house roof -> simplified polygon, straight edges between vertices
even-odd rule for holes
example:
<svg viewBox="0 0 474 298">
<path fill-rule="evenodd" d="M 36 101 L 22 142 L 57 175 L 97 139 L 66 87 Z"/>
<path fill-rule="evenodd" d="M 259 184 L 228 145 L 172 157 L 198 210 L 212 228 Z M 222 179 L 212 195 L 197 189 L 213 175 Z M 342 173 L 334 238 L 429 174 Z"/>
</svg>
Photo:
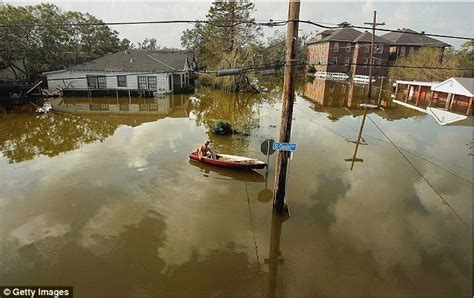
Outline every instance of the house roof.
<svg viewBox="0 0 474 298">
<path fill-rule="evenodd" d="M 396 32 L 390 32 L 383 35 L 381 37 L 391 42 L 395 45 L 404 45 L 425 46 L 446 47 L 451 45 L 438 40 L 419 33 L 413 30 L 404 28 Z"/>
<path fill-rule="evenodd" d="M 341 29 L 325 30 L 320 33 L 313 39 L 308 42 L 308 44 L 321 42 L 326 41 L 338 41 L 353 42 L 360 34 L 361 36 L 361 32 L 355 29 L 351 28 L 339 28 Z"/>
<path fill-rule="evenodd" d="M 366 32 L 361 33 L 357 38 L 355 38 L 354 42 L 371 42 L 372 35 L 373 34 L 366 31 Z M 381 43 L 390 44 L 391 42 L 383 38 L 376 35 L 374 39 L 375 43 Z"/>
<path fill-rule="evenodd" d="M 474 97 L 474 78 L 453 77 L 440 83 L 430 88 L 434 91 L 463 95 L 469 97 Z"/>
<path fill-rule="evenodd" d="M 331 29 L 325 30 L 321 32 L 313 39 L 308 42 L 308 44 L 321 42 L 328 41 L 356 42 L 371 42 L 372 33 L 366 32 L 361 32 L 355 29 L 348 27 L 337 29 Z M 378 43 L 391 43 L 391 42 L 379 36 L 375 36 L 375 42 Z"/>
<path fill-rule="evenodd" d="M 193 67 L 194 55 L 192 51 L 151 50 L 128 50 L 106 55 L 97 59 L 70 67 L 67 70 L 84 71 L 122 71 L 127 72 L 131 71 L 138 72 L 167 72 L 182 71 L 187 69 L 187 67 Z"/>
</svg>

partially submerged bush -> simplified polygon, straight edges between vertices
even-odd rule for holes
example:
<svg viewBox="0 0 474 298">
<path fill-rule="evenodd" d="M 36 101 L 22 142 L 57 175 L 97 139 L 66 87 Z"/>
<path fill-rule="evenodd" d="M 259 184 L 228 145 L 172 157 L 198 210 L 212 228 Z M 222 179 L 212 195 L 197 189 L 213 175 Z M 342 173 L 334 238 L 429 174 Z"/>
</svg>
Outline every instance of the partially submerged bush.
<svg viewBox="0 0 474 298">
<path fill-rule="evenodd" d="M 215 134 L 222 135 L 229 135 L 233 133 L 232 125 L 228 121 L 224 120 L 216 120 L 213 125 L 213 130 Z"/>
</svg>

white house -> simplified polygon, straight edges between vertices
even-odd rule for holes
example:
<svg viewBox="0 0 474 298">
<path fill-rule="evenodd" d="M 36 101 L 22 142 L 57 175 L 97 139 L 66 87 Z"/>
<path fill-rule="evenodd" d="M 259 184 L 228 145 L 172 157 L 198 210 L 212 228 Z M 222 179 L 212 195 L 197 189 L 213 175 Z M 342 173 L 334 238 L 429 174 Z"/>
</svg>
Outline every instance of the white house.
<svg viewBox="0 0 474 298">
<path fill-rule="evenodd" d="M 134 91 L 154 93 L 169 93 L 179 91 L 190 86 L 190 72 L 195 66 L 195 60 L 193 52 L 189 51 L 149 50 L 128 50 L 112 54 L 81 64 L 77 65 L 61 70 L 46 72 L 44 74 L 47 78 L 49 89 L 60 89 L 66 93 L 69 91 L 84 91 L 88 92 L 95 91 Z"/>
</svg>

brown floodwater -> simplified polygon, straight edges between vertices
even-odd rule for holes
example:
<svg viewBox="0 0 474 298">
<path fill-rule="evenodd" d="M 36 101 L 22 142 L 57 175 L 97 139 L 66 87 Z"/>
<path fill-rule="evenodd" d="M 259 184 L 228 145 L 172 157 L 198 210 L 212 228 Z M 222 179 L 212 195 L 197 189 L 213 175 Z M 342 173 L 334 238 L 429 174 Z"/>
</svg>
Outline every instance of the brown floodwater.
<svg viewBox="0 0 474 298">
<path fill-rule="evenodd" d="M 266 159 L 260 151 L 261 141 L 278 136 L 282 86 L 268 84 L 269 93 L 235 95 L 207 89 L 198 90 L 197 94 L 164 96 L 154 99 L 100 98 L 63 98 L 52 102 L 57 113 L 49 115 L 22 113 L 0 115 L 0 285 L 73 285 L 76 297 L 135 297 L 206 296 L 293 297 L 470 296 L 472 285 L 472 126 L 456 125 L 441 127 L 430 116 L 403 108 L 388 108 L 369 112 L 369 116 L 400 149 L 412 165 L 401 155 L 368 119 L 362 136 L 367 145 L 360 145 L 357 158 L 363 159 L 350 170 L 354 147 L 363 112 L 357 106 L 366 91 L 335 83 L 316 83 L 312 81 L 298 87 L 291 142 L 297 143 L 297 151 L 290 162 L 286 196 L 292 215 L 287 219 L 271 213 L 275 155 L 271 155 L 268 177 L 264 171 L 236 172 L 188 161 L 188 154 L 209 138 L 214 149 L 220 152 Z M 215 136 L 210 129 L 216 119 L 228 119 L 240 133 L 232 136 Z M 420 174 L 434 187 L 429 186 Z"/>
</svg>

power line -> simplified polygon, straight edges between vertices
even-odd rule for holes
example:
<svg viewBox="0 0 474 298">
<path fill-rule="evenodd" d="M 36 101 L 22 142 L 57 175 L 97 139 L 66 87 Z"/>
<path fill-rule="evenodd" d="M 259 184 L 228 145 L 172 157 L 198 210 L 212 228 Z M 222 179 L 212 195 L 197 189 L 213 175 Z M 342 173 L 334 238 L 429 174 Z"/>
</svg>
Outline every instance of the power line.
<svg viewBox="0 0 474 298">
<path fill-rule="evenodd" d="M 474 38 L 472 37 L 456 36 L 452 35 L 448 35 L 431 33 L 416 32 L 404 31 L 392 29 L 376 28 L 375 30 L 386 32 L 392 32 L 408 34 L 430 36 L 444 38 L 457 39 L 470 40 L 474 40 Z M 351 25 L 350 27 L 359 29 L 363 29 L 365 30 L 372 29 L 369 27 L 361 26 L 357 26 Z"/>
<path fill-rule="evenodd" d="M 273 27 L 278 26 L 282 26 L 286 25 L 289 21 L 275 21 L 271 20 L 262 22 L 251 21 L 227 22 L 216 22 L 205 20 L 163 20 L 159 21 L 155 20 L 153 21 L 139 21 L 117 22 L 108 22 L 74 23 L 70 22 L 62 23 L 34 23 L 12 24 L 0 24 L 0 28 L 28 27 L 52 27 L 56 26 L 61 27 L 71 27 L 78 26 L 76 27 L 89 26 L 110 26 L 133 25 L 158 24 L 207 24 L 218 27 L 233 27 L 238 26 L 244 24 L 248 24 L 252 25 Z"/>
<path fill-rule="evenodd" d="M 436 37 L 455 39 L 470 40 L 474 40 L 474 37 L 457 36 L 453 35 L 440 34 L 420 32 L 404 31 L 394 29 L 378 28 L 374 29 L 376 30 L 384 32 L 392 32 L 409 34 L 416 35 L 420 35 Z M 299 20 L 300 23 L 310 24 L 311 25 L 326 29 L 340 29 L 344 27 L 340 26 L 327 26 L 317 22 L 306 20 Z M 372 30 L 372 27 L 361 26 L 355 25 L 347 24 L 347 27 L 355 28 L 359 29 L 368 30 Z"/>
<path fill-rule="evenodd" d="M 408 158 L 402 151 L 388 136 L 375 122 L 376 121 L 372 120 L 370 116 L 368 116 L 369 119 L 374 125 L 382 134 L 392 145 L 403 157 L 408 163 L 415 171 L 428 185 L 442 201 L 456 216 L 468 229 L 472 231 L 472 228 L 458 213 L 448 202 L 439 191 L 438 192 L 435 188 L 427 179 L 421 172 Z"/>
<path fill-rule="evenodd" d="M 246 24 L 271 27 L 284 26 L 291 22 L 297 22 L 307 24 L 326 29 L 339 29 L 344 27 L 338 26 L 324 25 L 325 23 L 308 20 L 273 20 L 271 19 L 267 21 L 242 21 L 229 24 L 225 22 L 216 22 L 205 20 L 164 20 L 142 21 L 113 22 L 69 23 L 58 23 L 54 24 L 50 23 L 35 23 L 13 24 L 0 24 L 0 28 L 25 27 L 37 27 L 60 26 L 66 27 L 67 26 L 110 26 L 133 25 L 158 24 L 209 24 L 218 27 L 233 27 Z M 376 28 L 375 30 L 386 32 L 392 32 L 419 35 L 455 39 L 470 40 L 474 40 L 473 37 L 458 36 L 452 35 L 420 32 L 402 31 L 394 29 Z M 365 30 L 371 30 L 371 27 L 361 26 L 348 24 L 345 26 Z"/>
</svg>

